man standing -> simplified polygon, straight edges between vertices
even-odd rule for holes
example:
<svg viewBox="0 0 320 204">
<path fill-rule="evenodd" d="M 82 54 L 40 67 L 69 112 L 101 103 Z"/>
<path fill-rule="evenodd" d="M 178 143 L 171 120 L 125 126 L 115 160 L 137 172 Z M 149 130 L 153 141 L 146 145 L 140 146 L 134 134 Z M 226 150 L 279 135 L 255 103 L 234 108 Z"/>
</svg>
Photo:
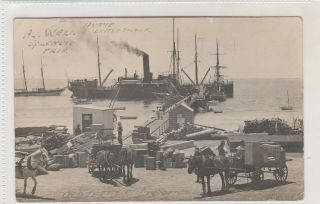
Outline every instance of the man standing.
<svg viewBox="0 0 320 204">
<path fill-rule="evenodd" d="M 121 123 L 119 120 L 118 125 L 118 130 L 117 128 L 118 134 L 118 141 L 121 146 L 122 144 L 122 134 L 123 128 Z"/>
<path fill-rule="evenodd" d="M 225 142 L 226 141 L 221 141 L 220 145 L 218 147 L 219 156 L 225 156 L 227 152 L 224 150 Z"/>
<path fill-rule="evenodd" d="M 195 147 L 194 152 L 194 157 L 199 156 L 200 156 L 200 151 L 199 147 Z M 198 170 L 196 167 L 195 172 L 196 176 L 197 174 L 197 178 L 196 182 L 198 183 L 202 182 L 200 180 L 200 176 L 198 174 Z"/>
<path fill-rule="evenodd" d="M 81 134 L 80 124 L 77 124 L 77 128 L 75 130 L 75 132 L 74 132 L 76 136 Z"/>
</svg>

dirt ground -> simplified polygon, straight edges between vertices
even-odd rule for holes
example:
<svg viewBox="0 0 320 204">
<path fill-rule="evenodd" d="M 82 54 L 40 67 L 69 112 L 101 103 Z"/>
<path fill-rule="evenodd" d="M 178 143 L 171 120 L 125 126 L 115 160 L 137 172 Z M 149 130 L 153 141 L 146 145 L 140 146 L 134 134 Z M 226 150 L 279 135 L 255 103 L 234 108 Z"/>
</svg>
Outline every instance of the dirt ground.
<svg viewBox="0 0 320 204">
<path fill-rule="evenodd" d="M 287 153 L 287 158 L 293 159 L 287 163 L 289 171 L 288 179 L 286 183 L 280 185 L 276 183 L 272 175 L 265 175 L 265 180 L 259 185 L 254 185 L 244 177 L 237 181 L 236 185 L 232 187 L 228 193 L 220 193 L 221 181 L 217 175 L 211 181 L 212 194 L 202 198 L 200 194 L 202 190 L 201 184 L 195 183 L 196 177 L 187 173 L 187 169 L 168 169 L 165 171 L 158 170 L 152 171 L 147 171 L 142 168 L 135 168 L 133 172 L 134 174 L 134 179 L 130 186 L 125 185 L 120 178 L 108 183 L 100 182 L 98 178 L 88 173 L 86 168 L 63 169 L 57 172 L 49 172 L 49 175 L 37 176 L 38 186 L 35 196 L 30 195 L 33 184 L 31 179 L 28 180 L 27 196 L 22 196 L 23 186 L 23 179 L 16 179 L 16 192 L 17 200 L 21 202 L 46 201 L 138 201 L 158 201 L 209 200 L 239 201 L 250 200 L 299 200 L 303 199 L 304 193 L 304 183 L 303 154 L 299 153 Z"/>
</svg>

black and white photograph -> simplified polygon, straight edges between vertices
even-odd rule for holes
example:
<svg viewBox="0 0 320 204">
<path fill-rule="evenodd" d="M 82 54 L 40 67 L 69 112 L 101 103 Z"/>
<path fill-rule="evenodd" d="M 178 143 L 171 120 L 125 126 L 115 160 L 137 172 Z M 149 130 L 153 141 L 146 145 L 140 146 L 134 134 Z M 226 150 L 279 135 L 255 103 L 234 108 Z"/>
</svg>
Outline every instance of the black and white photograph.
<svg viewBox="0 0 320 204">
<path fill-rule="evenodd" d="M 303 62 L 303 19 L 297 16 L 275 16 L 225 17 L 221 16 L 111 17 L 94 17 L 15 18 L 13 22 L 14 125 L 15 161 L 15 194 L 17 202 L 92 202 L 125 201 L 296 201 L 304 199 L 305 190 L 304 163 L 304 85 Z"/>
</svg>

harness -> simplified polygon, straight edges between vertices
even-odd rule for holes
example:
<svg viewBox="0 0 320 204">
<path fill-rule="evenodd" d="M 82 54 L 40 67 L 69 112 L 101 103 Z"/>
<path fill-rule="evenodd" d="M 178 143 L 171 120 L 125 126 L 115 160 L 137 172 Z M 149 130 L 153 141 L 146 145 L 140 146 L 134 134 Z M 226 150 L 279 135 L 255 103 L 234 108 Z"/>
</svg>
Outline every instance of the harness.
<svg viewBox="0 0 320 204">
<path fill-rule="evenodd" d="M 27 160 L 27 167 L 28 169 L 33 171 L 37 169 L 37 167 L 32 167 L 31 162 L 31 157 L 29 156 Z"/>
</svg>

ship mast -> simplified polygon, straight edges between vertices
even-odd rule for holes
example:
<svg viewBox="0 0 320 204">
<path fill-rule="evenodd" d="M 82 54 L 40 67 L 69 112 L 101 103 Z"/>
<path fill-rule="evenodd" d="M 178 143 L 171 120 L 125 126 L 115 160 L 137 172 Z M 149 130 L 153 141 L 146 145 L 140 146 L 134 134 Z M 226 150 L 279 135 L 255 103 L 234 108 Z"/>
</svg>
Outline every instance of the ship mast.
<svg viewBox="0 0 320 204">
<path fill-rule="evenodd" d="M 217 50 L 216 55 L 216 81 L 218 90 L 220 91 L 220 73 L 219 58 L 219 50 L 218 41 L 216 41 L 216 50 L 217 48 L 216 52 Z"/>
<path fill-rule="evenodd" d="M 195 35 L 195 61 L 194 59 L 195 65 L 195 82 L 197 86 L 198 84 L 198 60 L 197 45 L 197 41 L 196 32 Z"/>
<path fill-rule="evenodd" d="M 22 62 L 23 62 L 22 66 L 23 70 L 23 74 L 24 80 L 25 90 L 28 91 L 26 78 L 25 73 L 24 61 L 23 48 L 22 51 Z"/>
<path fill-rule="evenodd" d="M 46 89 L 45 86 L 44 77 L 43 73 L 43 69 L 42 56 L 41 57 L 41 74 L 43 87 L 44 91 Z"/>
<path fill-rule="evenodd" d="M 180 54 L 179 47 L 179 28 L 177 31 L 177 50 L 176 65 L 177 65 L 176 78 L 179 85 L 180 82 L 180 57 L 179 52 Z"/>
<path fill-rule="evenodd" d="M 100 64 L 101 64 L 100 61 L 99 47 L 99 43 L 98 34 L 97 36 L 97 47 L 98 61 L 98 68 L 99 80 L 99 84 L 100 88 L 102 85 L 101 81 L 101 77 Z"/>
<path fill-rule="evenodd" d="M 176 53 L 175 38 L 175 20 L 173 17 L 173 37 L 172 35 L 173 39 L 172 37 L 173 41 L 173 45 L 172 58 L 172 72 L 174 79 L 175 82 L 176 80 Z"/>
</svg>

